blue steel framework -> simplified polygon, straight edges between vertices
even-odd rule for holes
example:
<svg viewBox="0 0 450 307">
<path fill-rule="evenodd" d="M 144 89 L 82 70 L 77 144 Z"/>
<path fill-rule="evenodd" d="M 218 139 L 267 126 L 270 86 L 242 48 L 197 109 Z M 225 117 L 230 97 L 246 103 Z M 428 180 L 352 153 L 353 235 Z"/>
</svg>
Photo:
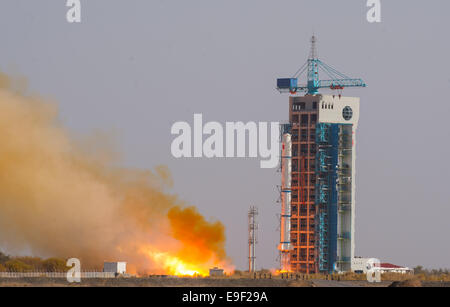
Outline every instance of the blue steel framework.
<svg viewBox="0 0 450 307">
<path fill-rule="evenodd" d="M 316 189 L 316 218 L 318 222 L 316 225 L 316 231 L 317 271 L 325 273 L 331 273 L 337 270 L 343 270 L 343 264 L 349 262 L 349 257 L 344 257 L 340 255 L 345 253 L 343 241 L 350 240 L 350 233 L 343 229 L 343 220 L 344 214 L 348 213 L 350 208 L 349 202 L 351 197 L 343 194 L 347 193 L 351 196 L 351 172 L 349 167 L 343 162 L 342 157 L 351 153 L 352 136 L 347 131 L 352 129 L 352 125 L 342 124 L 318 123 L 316 130 L 316 142 L 318 148 L 316 158 L 316 174 L 317 178 Z M 338 224 L 340 224 L 341 229 L 338 229 Z M 337 223 L 340 219 L 341 223 Z"/>
<path fill-rule="evenodd" d="M 333 272 L 336 259 L 337 243 L 337 184 L 338 146 L 338 124 L 318 123 L 317 126 L 316 142 L 318 147 L 317 153 L 316 174 L 317 178 L 316 189 L 316 212 L 319 222 L 316 229 L 316 234 L 318 238 L 316 242 L 318 272 Z"/>
<path fill-rule="evenodd" d="M 310 55 L 306 63 L 290 78 L 278 79 L 277 82 L 277 88 L 281 93 L 286 92 L 293 94 L 300 92 L 305 92 L 310 95 L 314 95 L 318 94 L 318 90 L 322 88 L 328 88 L 334 90 L 342 90 L 347 87 L 366 87 L 366 83 L 362 79 L 356 78 L 352 78 L 340 72 L 329 65 L 318 59 L 317 55 L 316 44 L 317 39 L 314 35 L 311 40 L 311 50 Z M 307 83 L 302 85 L 298 85 L 298 79 L 306 71 Z M 320 71 L 326 75 L 328 79 L 320 80 Z"/>
</svg>

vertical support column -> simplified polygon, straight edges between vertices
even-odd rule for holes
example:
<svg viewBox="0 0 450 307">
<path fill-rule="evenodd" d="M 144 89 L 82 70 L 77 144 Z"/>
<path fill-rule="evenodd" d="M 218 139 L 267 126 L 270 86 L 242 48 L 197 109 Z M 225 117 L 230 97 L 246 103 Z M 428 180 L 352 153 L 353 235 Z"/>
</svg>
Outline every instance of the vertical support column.
<svg viewBox="0 0 450 307">
<path fill-rule="evenodd" d="M 352 124 L 346 125 L 339 125 L 339 147 L 338 176 L 337 182 L 338 192 L 338 234 L 337 257 L 337 270 L 343 272 L 351 270 L 352 248 L 353 233 L 352 206 L 354 194 L 353 193 L 353 151 Z"/>
<path fill-rule="evenodd" d="M 352 156 L 352 168 L 351 175 L 352 173 L 351 184 L 351 213 L 350 211 L 351 217 L 351 238 L 350 242 L 351 246 L 350 248 L 351 252 L 351 261 L 355 256 L 355 218 L 356 210 L 355 212 L 356 197 L 356 193 L 355 195 L 356 189 L 356 133 L 357 125 L 352 125 L 352 152 L 351 150 Z M 351 271 L 351 265 L 350 268 Z"/>
</svg>

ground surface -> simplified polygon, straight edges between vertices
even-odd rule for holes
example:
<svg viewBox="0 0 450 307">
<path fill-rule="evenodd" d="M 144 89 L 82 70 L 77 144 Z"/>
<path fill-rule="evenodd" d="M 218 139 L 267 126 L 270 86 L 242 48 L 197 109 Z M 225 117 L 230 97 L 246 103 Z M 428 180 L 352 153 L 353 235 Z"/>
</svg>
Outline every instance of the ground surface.
<svg viewBox="0 0 450 307">
<path fill-rule="evenodd" d="M 59 278 L 2 278 L 0 281 L 0 287 L 12 287 L 23 286 L 28 287 L 57 287 L 74 286 L 97 287 L 183 287 L 281 287 L 388 287 L 393 283 L 389 281 L 384 281 L 380 283 L 370 283 L 363 281 L 343 281 L 321 280 L 310 280 L 304 281 L 300 280 L 264 279 L 220 279 L 198 278 L 125 278 L 103 279 L 83 279 L 80 284 L 69 284 L 65 279 Z M 425 287 L 450 287 L 450 282 L 422 282 L 421 285 Z"/>
</svg>

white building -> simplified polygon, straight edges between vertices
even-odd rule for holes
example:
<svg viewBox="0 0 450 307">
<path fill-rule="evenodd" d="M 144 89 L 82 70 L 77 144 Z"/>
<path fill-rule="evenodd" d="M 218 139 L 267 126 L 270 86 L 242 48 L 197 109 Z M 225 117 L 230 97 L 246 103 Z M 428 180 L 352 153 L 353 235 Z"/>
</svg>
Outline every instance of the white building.
<svg viewBox="0 0 450 307">
<path fill-rule="evenodd" d="M 362 273 L 366 274 L 368 270 L 372 268 L 372 265 L 374 265 L 373 269 L 382 273 L 392 273 L 409 274 L 413 274 L 414 270 L 409 268 L 396 265 L 389 263 L 378 263 L 379 260 L 375 258 L 360 258 L 356 257 L 358 258 L 353 258 L 352 263 L 352 272 L 358 273 Z"/>
<path fill-rule="evenodd" d="M 126 272 L 126 267 L 127 263 L 125 262 L 104 262 L 103 272 L 106 272 L 120 274 L 125 274 Z"/>
<path fill-rule="evenodd" d="M 224 275 L 224 270 L 220 268 L 216 267 L 209 269 L 209 276 L 213 277 L 222 276 Z"/>
</svg>

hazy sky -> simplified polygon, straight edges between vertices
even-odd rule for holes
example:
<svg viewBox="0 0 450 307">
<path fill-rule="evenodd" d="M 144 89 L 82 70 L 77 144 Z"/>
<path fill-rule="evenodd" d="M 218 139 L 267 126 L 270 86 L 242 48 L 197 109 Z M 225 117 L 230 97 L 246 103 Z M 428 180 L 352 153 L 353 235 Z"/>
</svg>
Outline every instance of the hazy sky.
<svg viewBox="0 0 450 307">
<path fill-rule="evenodd" d="M 366 0 L 333 1 L 317 0 L 246 0 L 188 0 L 82 0 L 82 24 L 66 23 L 65 0 L 0 0 L 0 69 L 8 73 L 26 77 L 32 90 L 59 102 L 62 122 L 73 132 L 87 134 L 100 130 L 115 135 L 127 166 L 151 168 L 159 164 L 167 164 L 173 173 L 175 184 L 173 191 L 189 203 L 198 206 L 203 215 L 221 220 L 227 227 L 227 250 L 238 268 L 247 268 L 247 210 L 250 205 L 258 205 L 260 230 L 257 251 L 257 266 L 266 268 L 277 267 L 278 221 L 276 215 L 279 211 L 277 186 L 281 177 L 275 170 L 259 169 L 259 159 L 234 159 L 218 160 L 196 159 L 178 160 L 171 157 L 170 146 L 173 139 L 169 129 L 175 121 L 193 121 L 193 113 L 203 113 L 204 121 L 287 121 L 288 97 L 275 91 L 275 78 L 292 75 L 306 60 L 309 49 L 309 38 L 314 31 L 318 37 L 319 58 L 347 74 L 364 79 L 370 87 L 364 89 L 347 89 L 344 95 L 362 97 L 357 153 L 356 254 L 408 266 L 450 267 L 450 202 L 448 197 L 450 144 L 448 121 L 450 113 L 450 59 L 449 22 L 450 4 L 449 0 L 411 1 L 382 1 L 382 24 L 369 24 L 366 20 Z"/>
</svg>

